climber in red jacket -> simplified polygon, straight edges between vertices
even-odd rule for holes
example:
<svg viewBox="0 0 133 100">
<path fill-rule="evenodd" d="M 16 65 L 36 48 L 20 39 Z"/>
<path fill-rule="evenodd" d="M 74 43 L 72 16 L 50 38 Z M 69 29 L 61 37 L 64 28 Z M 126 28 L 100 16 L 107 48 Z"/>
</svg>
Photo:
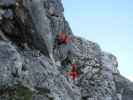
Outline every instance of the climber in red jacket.
<svg viewBox="0 0 133 100">
<path fill-rule="evenodd" d="M 70 37 L 63 32 L 62 31 L 59 35 L 58 39 L 58 43 L 61 44 L 68 44 L 70 41 Z"/>
<path fill-rule="evenodd" d="M 77 65 L 76 64 L 72 64 L 71 67 L 72 67 L 71 71 L 66 74 L 70 76 L 71 76 L 74 81 L 78 76 L 77 67 Z"/>
</svg>

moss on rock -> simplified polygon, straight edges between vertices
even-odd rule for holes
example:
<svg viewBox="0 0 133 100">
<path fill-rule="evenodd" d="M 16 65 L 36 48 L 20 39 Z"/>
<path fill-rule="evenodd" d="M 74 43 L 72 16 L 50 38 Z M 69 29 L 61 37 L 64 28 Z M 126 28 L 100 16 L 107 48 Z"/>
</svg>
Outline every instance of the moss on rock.
<svg viewBox="0 0 133 100">
<path fill-rule="evenodd" d="M 31 92 L 28 88 L 24 87 L 19 87 L 21 88 L 18 88 L 14 91 L 14 95 L 11 96 L 11 100 L 19 100 L 17 99 L 22 100 L 32 100 L 32 90 Z"/>
<path fill-rule="evenodd" d="M 0 96 L 7 97 L 8 97 L 9 100 L 32 100 L 32 98 L 33 92 L 28 89 L 29 88 L 23 87 L 17 87 L 16 89 L 12 89 L 0 90 Z"/>
</svg>

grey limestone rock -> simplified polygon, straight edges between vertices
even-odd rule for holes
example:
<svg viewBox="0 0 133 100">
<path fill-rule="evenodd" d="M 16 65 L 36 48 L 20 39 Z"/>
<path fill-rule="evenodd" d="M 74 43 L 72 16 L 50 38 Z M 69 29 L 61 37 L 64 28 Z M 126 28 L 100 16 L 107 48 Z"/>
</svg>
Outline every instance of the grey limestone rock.
<svg viewBox="0 0 133 100">
<path fill-rule="evenodd" d="M 17 83 L 17 77 L 20 77 L 21 73 L 21 69 L 22 67 L 23 61 L 20 55 L 17 51 L 15 47 L 10 44 L 12 43 L 6 42 L 2 42 L 1 40 L 0 45 L 0 89 L 4 89 L 2 90 L 9 88 L 14 88 L 14 87 Z"/>
<path fill-rule="evenodd" d="M 112 73 L 116 73 L 115 74 L 119 73 L 118 68 L 117 70 L 118 64 L 118 63 L 116 59 L 116 57 L 111 54 L 103 52 L 102 55 L 102 62 L 103 66 L 112 71 Z"/>
<path fill-rule="evenodd" d="M 83 39 L 74 35 L 73 34 L 70 27 L 63 14 L 64 10 L 61 0 L 0 0 L 0 100 L 132 100 L 133 96 L 133 83 L 128 80 L 121 75 L 118 69 L 118 64 L 117 60 L 115 56 L 109 53 L 102 51 L 100 47 L 97 43 Z M 56 41 L 60 32 L 63 32 L 71 38 L 71 42 L 67 44 L 56 44 Z M 77 64 L 77 70 L 78 76 L 74 81 L 68 74 L 71 69 L 71 64 Z M 6 19 L 3 15 L 5 10 L 9 9 L 13 11 L 12 16 L 11 20 L 9 15 Z M 58 62 L 58 64 L 53 63 L 53 58 Z M 9 7 L 16 5 L 15 8 Z M 54 57 L 50 59 L 51 54 Z"/>
</svg>

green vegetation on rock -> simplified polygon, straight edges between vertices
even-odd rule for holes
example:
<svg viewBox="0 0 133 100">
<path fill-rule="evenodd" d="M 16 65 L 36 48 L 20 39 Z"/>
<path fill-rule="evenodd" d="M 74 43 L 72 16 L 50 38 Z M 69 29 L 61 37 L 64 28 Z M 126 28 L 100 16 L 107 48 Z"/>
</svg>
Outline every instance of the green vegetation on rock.
<svg viewBox="0 0 133 100">
<path fill-rule="evenodd" d="M 19 100 L 17 99 L 24 100 L 32 100 L 32 93 L 28 88 L 24 87 L 19 87 L 21 88 L 18 88 L 15 90 L 13 95 L 11 95 L 11 100 Z"/>
<path fill-rule="evenodd" d="M 32 100 L 32 93 L 33 95 L 32 90 L 31 92 L 28 88 L 24 87 L 17 87 L 16 89 L 12 89 L 0 90 L 0 96 L 6 96 L 4 95 L 8 96 L 8 99 L 11 100 Z"/>
</svg>

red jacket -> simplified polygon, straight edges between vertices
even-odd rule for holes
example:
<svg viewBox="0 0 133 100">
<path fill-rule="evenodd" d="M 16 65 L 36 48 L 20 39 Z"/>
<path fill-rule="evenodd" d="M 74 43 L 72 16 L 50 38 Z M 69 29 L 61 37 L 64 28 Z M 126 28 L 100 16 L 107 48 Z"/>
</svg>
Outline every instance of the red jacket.
<svg viewBox="0 0 133 100">
<path fill-rule="evenodd" d="M 74 81 L 78 76 L 77 67 L 77 65 L 75 64 L 70 65 L 72 66 L 72 71 L 71 69 L 70 75 Z"/>
<path fill-rule="evenodd" d="M 59 40 L 58 38 L 59 42 L 60 43 L 68 44 L 70 41 L 70 37 L 64 33 L 62 31 L 59 35 Z"/>
</svg>

